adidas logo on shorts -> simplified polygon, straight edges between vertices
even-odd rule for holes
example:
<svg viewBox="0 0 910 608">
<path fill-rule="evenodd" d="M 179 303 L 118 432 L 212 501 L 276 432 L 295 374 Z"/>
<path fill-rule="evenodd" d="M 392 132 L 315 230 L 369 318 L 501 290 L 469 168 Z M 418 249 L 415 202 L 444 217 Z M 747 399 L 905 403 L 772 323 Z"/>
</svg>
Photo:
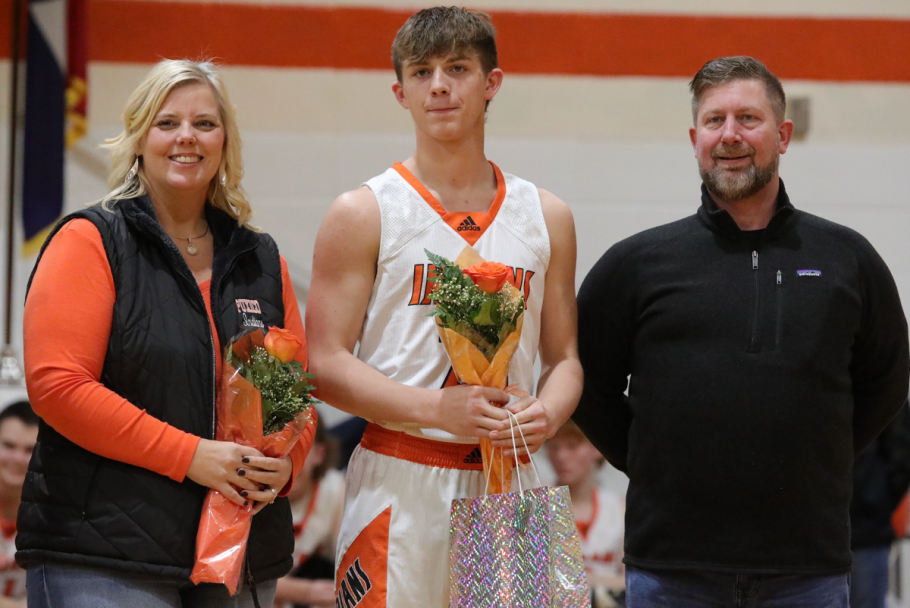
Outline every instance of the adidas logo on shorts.
<svg viewBox="0 0 910 608">
<path fill-rule="evenodd" d="M 463 462 L 466 464 L 482 464 L 482 456 L 481 451 L 479 447 L 477 447 L 464 458 Z"/>
<path fill-rule="evenodd" d="M 481 231 L 480 227 L 475 223 L 471 216 L 469 216 L 457 227 L 457 231 Z"/>
</svg>

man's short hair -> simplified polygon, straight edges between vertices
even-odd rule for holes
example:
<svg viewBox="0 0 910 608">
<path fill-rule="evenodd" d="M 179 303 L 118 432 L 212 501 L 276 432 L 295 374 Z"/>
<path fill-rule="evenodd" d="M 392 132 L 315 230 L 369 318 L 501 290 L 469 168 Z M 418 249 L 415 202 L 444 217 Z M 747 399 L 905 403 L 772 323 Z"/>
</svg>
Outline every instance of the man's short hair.
<svg viewBox="0 0 910 608">
<path fill-rule="evenodd" d="M 768 70 L 766 66 L 756 59 L 748 56 L 734 56 L 717 58 L 706 63 L 698 72 L 690 83 L 689 88 L 693 96 L 692 101 L 693 120 L 697 119 L 698 110 L 705 92 L 711 87 L 738 80 L 758 80 L 764 83 L 767 95 L 778 124 L 785 119 L 786 100 L 783 88 L 778 78 Z"/>
<path fill-rule="evenodd" d="M 0 412 L 0 425 L 7 419 L 12 418 L 18 419 L 27 426 L 38 426 L 40 419 L 27 400 L 20 400 L 9 405 Z"/>
<path fill-rule="evenodd" d="M 408 62 L 424 62 L 430 58 L 452 53 L 458 54 L 476 52 L 485 75 L 499 66 L 495 40 L 495 30 L 488 15 L 479 11 L 455 7 L 435 7 L 422 10 L 411 16 L 397 33 L 392 46 L 392 59 L 398 80 L 402 81 L 402 66 Z"/>
</svg>

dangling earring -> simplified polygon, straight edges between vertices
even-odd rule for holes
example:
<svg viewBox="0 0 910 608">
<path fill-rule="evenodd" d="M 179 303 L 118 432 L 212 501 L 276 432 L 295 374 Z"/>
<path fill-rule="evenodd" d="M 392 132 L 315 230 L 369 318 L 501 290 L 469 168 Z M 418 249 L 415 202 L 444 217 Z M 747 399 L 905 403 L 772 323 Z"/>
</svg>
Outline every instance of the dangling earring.
<svg viewBox="0 0 910 608">
<path fill-rule="evenodd" d="M 220 182 L 222 187 L 226 187 L 226 174 L 222 174 L 221 177 Z"/>
<path fill-rule="evenodd" d="M 128 183 L 132 181 L 136 176 L 138 172 L 139 162 L 139 157 L 137 156 L 131 168 L 127 174 L 125 178 L 125 182 Z"/>
</svg>

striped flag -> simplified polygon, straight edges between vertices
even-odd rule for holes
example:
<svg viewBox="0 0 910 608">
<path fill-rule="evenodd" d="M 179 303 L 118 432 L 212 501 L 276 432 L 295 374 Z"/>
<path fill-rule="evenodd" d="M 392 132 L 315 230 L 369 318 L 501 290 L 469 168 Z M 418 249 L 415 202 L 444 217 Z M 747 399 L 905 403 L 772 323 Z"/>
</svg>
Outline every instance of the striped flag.
<svg viewBox="0 0 910 608">
<path fill-rule="evenodd" d="M 26 98 L 22 187 L 22 207 L 24 235 L 23 255 L 29 256 L 37 252 L 52 227 L 62 213 L 64 198 L 64 176 L 65 148 L 74 144 L 87 131 L 86 108 L 86 0 L 30 0 L 29 5 L 26 80 Z"/>
<path fill-rule="evenodd" d="M 67 116 L 66 147 L 71 148 L 88 131 L 87 110 L 87 16 L 86 5 L 88 0 L 67 0 L 67 86 L 66 90 Z"/>
</svg>

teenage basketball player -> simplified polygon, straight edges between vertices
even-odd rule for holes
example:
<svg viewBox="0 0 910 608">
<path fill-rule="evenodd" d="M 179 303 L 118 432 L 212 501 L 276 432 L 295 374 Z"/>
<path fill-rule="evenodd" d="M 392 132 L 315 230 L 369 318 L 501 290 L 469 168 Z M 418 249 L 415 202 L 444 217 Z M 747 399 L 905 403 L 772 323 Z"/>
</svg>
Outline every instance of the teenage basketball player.
<svg viewBox="0 0 910 608">
<path fill-rule="evenodd" d="M 572 214 L 561 200 L 526 181 L 504 173 L 484 156 L 485 108 L 499 90 L 504 74 L 498 69 L 493 26 L 485 14 L 458 8 L 432 8 L 415 13 L 398 32 L 392 49 L 398 80 L 391 86 L 399 104 L 412 113 L 418 141 L 414 155 L 333 202 L 317 237 L 307 315 L 310 367 L 318 379 L 320 397 L 332 405 L 371 421 L 348 469 L 345 512 L 337 550 L 336 594 L 338 606 L 448 607 L 448 530 L 450 503 L 455 498 L 484 494 L 484 480 L 477 438 L 489 437 L 511 457 L 510 421 L 502 406 L 514 413 L 528 443 L 517 455 L 535 451 L 572 414 L 581 392 L 582 374 L 576 351 L 575 238 Z M 484 258 L 511 266 L 513 284 L 525 294 L 527 307 L 520 344 L 510 367 L 509 381 L 535 395 L 509 404 L 509 395 L 496 389 L 458 385 L 429 310 L 433 271 L 424 249 L 454 260 L 468 243 Z M 543 370 L 535 392 L 534 361 L 539 352 Z"/>
</svg>

